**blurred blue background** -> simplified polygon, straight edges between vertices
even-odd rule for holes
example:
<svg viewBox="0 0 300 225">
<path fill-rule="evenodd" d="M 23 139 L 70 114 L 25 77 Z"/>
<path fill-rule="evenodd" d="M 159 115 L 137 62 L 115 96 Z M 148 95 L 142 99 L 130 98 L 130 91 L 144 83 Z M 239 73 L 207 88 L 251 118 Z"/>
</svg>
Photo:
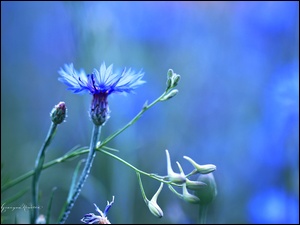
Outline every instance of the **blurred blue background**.
<svg viewBox="0 0 300 225">
<path fill-rule="evenodd" d="M 174 171 L 178 171 L 175 162 L 179 161 L 187 174 L 194 168 L 182 156 L 187 155 L 200 164 L 214 163 L 218 168 L 214 173 L 219 195 L 209 207 L 207 223 L 299 223 L 299 35 L 299 2 L 130 2 L 1 2 L 1 7 L 1 161 L 4 166 L 1 171 L 1 176 L 8 176 L 13 179 L 32 169 L 37 155 L 50 126 L 49 114 L 54 105 L 65 100 L 68 111 L 66 122 L 60 125 L 46 156 L 46 162 L 61 156 L 76 145 L 85 146 L 89 145 L 92 126 L 88 113 L 91 95 L 73 95 L 58 79 L 58 71 L 66 63 L 73 63 L 77 70 L 83 68 L 88 74 L 103 63 L 114 64 L 114 70 L 130 67 L 137 71 L 143 69 L 147 83 L 137 89 L 136 94 L 108 96 L 112 116 L 102 130 L 101 139 L 105 138 L 126 124 L 142 107 L 147 99 L 150 103 L 165 90 L 167 72 L 170 67 L 181 76 L 178 95 L 169 101 L 158 104 L 144 114 L 140 120 L 112 141 L 108 145 L 121 151 L 116 154 L 142 170 L 166 175 L 166 162 L 165 149 L 169 150 Z M 90 212 L 96 213 L 92 203 L 96 203 L 103 211 L 108 200 L 115 196 L 115 203 L 108 213 L 108 217 L 112 223 L 193 223 L 197 222 L 198 206 L 189 204 L 179 199 L 165 185 L 158 199 L 158 203 L 165 213 L 161 220 L 152 215 L 144 203 L 134 171 L 108 156 L 98 153 L 90 175 L 66 223 L 79 223 L 83 215 Z M 51 222 L 55 222 L 66 198 L 74 168 L 81 157 L 44 170 L 41 175 L 41 213 L 46 213 L 52 187 L 57 187 L 54 197 Z M 29 192 L 10 206 L 31 205 L 31 179 L 27 180 L 1 194 L 1 201 L 28 187 Z M 28 223 L 28 211 L 17 210 L 3 213 L 4 222 L 13 223 L 16 217 L 19 223 Z M 159 186 L 158 181 L 142 176 L 147 196 L 151 198 Z"/>
</svg>

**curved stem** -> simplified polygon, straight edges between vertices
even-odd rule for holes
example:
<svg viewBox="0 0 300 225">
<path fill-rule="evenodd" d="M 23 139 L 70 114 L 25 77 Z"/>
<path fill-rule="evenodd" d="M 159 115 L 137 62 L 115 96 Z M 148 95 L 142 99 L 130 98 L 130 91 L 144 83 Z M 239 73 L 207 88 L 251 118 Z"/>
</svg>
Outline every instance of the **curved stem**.
<svg viewBox="0 0 300 225">
<path fill-rule="evenodd" d="M 65 223 L 66 219 L 67 219 L 74 204 L 79 195 L 86 180 L 89 174 L 96 152 L 96 145 L 99 139 L 100 134 L 101 130 L 101 126 L 95 125 L 93 127 L 93 131 L 90 146 L 89 152 L 86 163 L 78 183 L 70 200 L 67 205 L 64 213 L 61 218 L 59 223 L 61 224 Z"/>
<path fill-rule="evenodd" d="M 134 170 L 135 170 L 136 173 L 145 175 L 149 177 L 157 180 L 164 183 L 169 184 L 171 183 L 177 186 L 181 186 L 176 184 L 175 184 L 170 181 L 164 180 L 163 178 L 159 178 L 159 176 L 157 176 L 154 174 L 145 172 L 135 167 L 126 161 L 119 157 L 113 154 L 102 149 L 100 149 L 100 151 L 112 157 L 126 165 Z"/>
<path fill-rule="evenodd" d="M 41 172 L 42 171 L 44 162 L 46 149 L 50 144 L 50 143 L 54 136 L 57 126 L 57 124 L 52 122 L 50 127 L 46 138 L 38 154 L 35 164 L 35 168 L 33 172 L 32 191 L 32 203 L 34 207 L 31 218 L 31 223 L 34 224 L 38 215 L 39 215 L 38 199 L 39 185 L 39 179 Z"/>
</svg>

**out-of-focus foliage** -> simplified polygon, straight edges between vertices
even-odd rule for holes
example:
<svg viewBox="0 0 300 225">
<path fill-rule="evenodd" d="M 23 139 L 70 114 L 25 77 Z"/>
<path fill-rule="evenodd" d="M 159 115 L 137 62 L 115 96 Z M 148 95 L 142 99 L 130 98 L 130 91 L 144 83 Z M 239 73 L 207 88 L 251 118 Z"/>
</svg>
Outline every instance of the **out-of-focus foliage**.
<svg viewBox="0 0 300 225">
<path fill-rule="evenodd" d="M 51 121 L 49 114 L 54 105 L 61 101 L 65 101 L 68 111 L 66 122 L 59 125 L 55 138 L 47 152 L 46 161 L 59 157 L 76 145 L 85 146 L 89 144 L 92 126 L 88 113 L 91 95 L 73 95 L 58 79 L 58 70 L 66 63 L 73 63 L 76 68 L 84 68 L 87 73 L 100 66 L 103 61 L 117 68 L 130 67 L 136 70 L 143 69 L 147 83 L 137 90 L 135 95 L 116 95 L 108 97 L 112 116 L 102 130 L 101 138 L 105 138 L 128 122 L 142 107 L 146 100 L 151 101 L 164 91 L 167 73 L 170 68 L 182 76 L 178 86 L 179 93 L 173 98 L 157 105 L 146 113 L 140 120 L 110 143 L 110 147 L 120 149 L 118 155 L 143 170 L 163 175 L 167 174 L 165 148 L 172 154 L 172 164 L 179 160 L 184 170 L 190 171 L 193 167 L 183 158 L 184 154 L 201 164 L 213 163 L 218 167 L 214 174 L 218 189 L 218 194 L 208 210 L 207 223 L 299 223 L 299 2 L 207 2 L 33 2 L 11 2 L 1 1 L 1 160 L 3 164 L 2 173 L 12 179 L 32 169 L 39 149 L 44 140 Z M 83 215 L 94 210 L 93 202 L 103 209 L 108 199 L 115 195 L 114 207 L 107 213 L 111 223 L 193 223 L 197 221 L 198 207 L 180 200 L 167 188 L 163 188 L 158 200 L 165 216 L 159 220 L 150 213 L 142 198 L 135 173 L 126 166 L 98 152 L 90 175 L 68 219 L 67 223 L 79 223 Z M 53 198 L 50 222 L 55 222 L 67 196 L 68 190 L 78 159 L 44 170 L 41 175 L 41 212 L 46 213 L 52 187 L 58 187 Z M 28 222 L 28 210 L 8 210 L 0 215 L 5 222 Z M 7 199 L 23 189 L 30 188 L 31 183 L 29 179 L 1 194 L 1 200 Z M 156 191 L 158 184 L 155 180 L 143 178 L 144 190 L 150 196 Z M 31 195 L 26 194 L 9 206 L 31 205 Z"/>
</svg>

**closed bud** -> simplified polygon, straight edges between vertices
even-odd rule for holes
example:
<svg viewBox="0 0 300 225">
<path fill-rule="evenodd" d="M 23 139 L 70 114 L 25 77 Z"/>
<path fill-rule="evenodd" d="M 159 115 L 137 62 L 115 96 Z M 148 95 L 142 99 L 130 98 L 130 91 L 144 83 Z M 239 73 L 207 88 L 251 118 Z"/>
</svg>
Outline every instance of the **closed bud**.
<svg viewBox="0 0 300 225">
<path fill-rule="evenodd" d="M 203 182 L 199 181 L 192 181 L 187 178 L 186 179 L 186 187 L 191 190 L 198 190 L 204 187 L 205 186 L 207 185 Z"/>
<path fill-rule="evenodd" d="M 150 201 L 148 201 L 148 207 L 151 213 L 155 216 L 159 218 L 163 217 L 163 212 L 161 208 L 159 207 L 157 203 Z"/>
<path fill-rule="evenodd" d="M 163 96 L 160 100 L 160 101 L 164 101 L 169 99 L 175 96 L 178 92 L 178 90 L 176 89 L 173 90 Z"/>
<path fill-rule="evenodd" d="M 172 78 L 174 73 L 172 69 L 169 69 L 167 74 L 168 78 Z"/>
<path fill-rule="evenodd" d="M 175 173 L 172 168 L 171 165 L 170 156 L 168 150 L 166 150 L 167 163 L 167 167 L 168 177 L 170 181 L 177 184 L 181 184 L 185 183 L 186 179 L 185 175 L 182 173 L 178 174 L 180 173 Z"/>
<path fill-rule="evenodd" d="M 173 82 L 173 83 L 172 87 L 176 87 L 177 86 L 180 79 L 180 75 L 178 74 L 174 74 L 173 78 L 172 76 Z"/>
<path fill-rule="evenodd" d="M 183 187 L 183 192 L 182 197 L 183 195 L 183 200 L 184 200 L 190 203 L 194 204 L 198 204 L 200 201 L 200 199 L 196 196 L 189 193 L 186 186 L 186 183 L 184 183 L 182 189 Z"/>
<path fill-rule="evenodd" d="M 194 167 L 195 168 L 195 172 L 197 172 L 203 174 L 207 174 L 212 172 L 216 170 L 216 166 L 212 164 L 200 165 L 195 162 L 195 161 L 190 158 L 186 156 L 182 157 L 184 158 L 190 162 Z"/>
<path fill-rule="evenodd" d="M 65 119 L 66 115 L 66 106 L 64 102 L 59 102 L 52 110 L 50 114 L 51 119 L 54 124 L 58 124 L 62 123 Z"/>
<path fill-rule="evenodd" d="M 162 181 L 159 188 L 150 201 L 147 201 L 147 204 L 149 209 L 152 214 L 159 218 L 161 218 L 163 216 L 163 212 L 159 206 L 158 207 L 157 200 L 158 196 L 160 193 L 163 187 L 163 184 Z"/>
</svg>

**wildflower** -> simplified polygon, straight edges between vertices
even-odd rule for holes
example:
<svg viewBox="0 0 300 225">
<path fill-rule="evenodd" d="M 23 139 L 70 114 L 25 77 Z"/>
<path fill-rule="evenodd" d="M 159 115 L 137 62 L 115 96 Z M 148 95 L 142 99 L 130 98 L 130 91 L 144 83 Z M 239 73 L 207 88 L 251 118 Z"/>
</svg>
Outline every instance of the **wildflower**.
<svg viewBox="0 0 300 225">
<path fill-rule="evenodd" d="M 96 215 L 92 213 L 89 213 L 84 216 L 81 220 L 83 222 L 87 224 L 111 224 L 109 220 L 108 220 L 106 216 L 108 211 L 114 202 L 114 195 L 111 202 L 108 202 L 107 200 L 107 205 L 103 213 L 99 208 L 98 208 L 96 204 L 94 204 L 96 208 L 96 211 L 101 215 Z"/>
<path fill-rule="evenodd" d="M 113 65 L 106 67 L 105 63 L 102 63 L 99 71 L 95 69 L 92 74 L 86 74 L 84 70 L 76 71 L 73 66 L 73 64 L 65 65 L 65 69 L 60 69 L 58 73 L 62 76 L 58 79 L 69 87 L 67 88 L 75 93 L 82 93 L 86 92 L 92 94 L 93 96 L 90 112 L 91 120 L 97 125 L 104 125 L 110 116 L 110 111 L 108 105 L 107 98 L 110 94 L 115 93 L 133 93 L 135 89 L 146 82 L 142 80 L 144 73 L 140 72 L 136 73 L 129 68 L 128 70 L 124 69 L 122 73 L 113 73 Z"/>
</svg>

